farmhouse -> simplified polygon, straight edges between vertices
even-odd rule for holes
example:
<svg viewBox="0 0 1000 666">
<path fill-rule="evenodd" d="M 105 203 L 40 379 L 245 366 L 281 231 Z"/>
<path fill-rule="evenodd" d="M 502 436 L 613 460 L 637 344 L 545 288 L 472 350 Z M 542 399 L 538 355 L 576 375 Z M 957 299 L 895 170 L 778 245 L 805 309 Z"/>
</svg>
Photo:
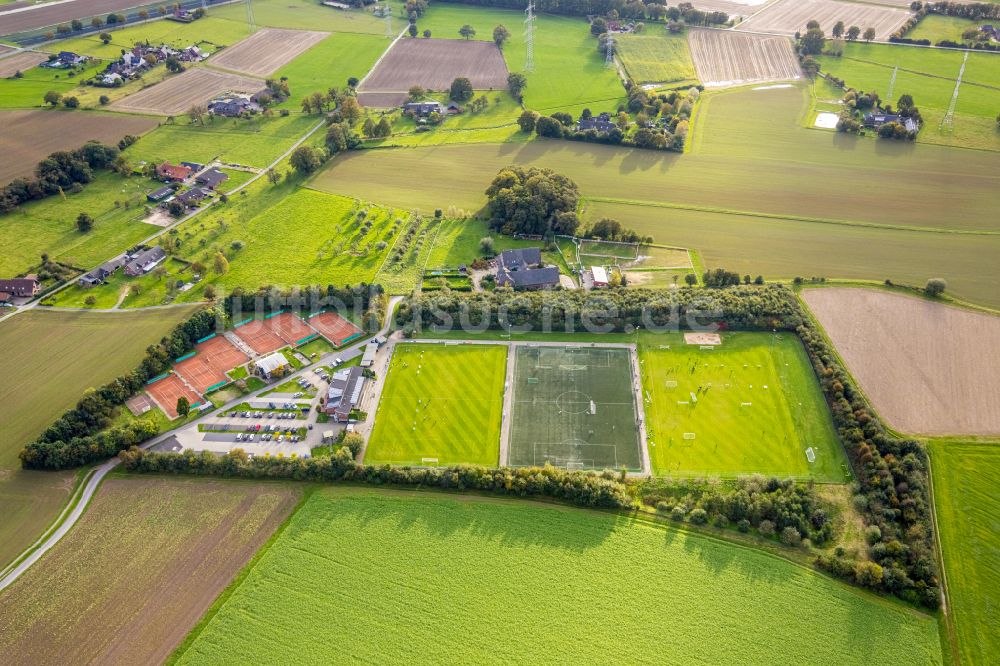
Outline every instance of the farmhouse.
<svg viewBox="0 0 1000 666">
<path fill-rule="evenodd" d="M 157 246 L 141 252 L 125 264 L 125 273 L 132 277 L 136 277 L 146 274 L 166 259 L 166 254 L 162 247 Z"/>
<path fill-rule="evenodd" d="M 350 412 L 358 406 L 366 380 L 361 367 L 355 366 L 350 368 L 337 371 L 331 377 L 323 410 L 337 421 L 344 422 L 349 419 Z"/>
<path fill-rule="evenodd" d="M 253 362 L 254 370 L 255 374 L 267 380 L 277 377 L 283 376 L 287 371 L 289 363 L 285 356 L 280 352 L 276 352 L 260 358 Z"/>
<path fill-rule="evenodd" d="M 160 203 L 168 199 L 173 194 L 174 190 L 171 186 L 164 186 L 147 194 L 147 200 L 153 203 Z"/>
<path fill-rule="evenodd" d="M 214 191 L 218 185 L 228 179 L 228 175 L 213 167 L 196 176 L 196 182 Z"/>
<path fill-rule="evenodd" d="M 36 275 L 30 274 L 22 278 L 4 279 L 0 279 L 0 294 L 8 294 L 12 297 L 32 297 L 38 294 L 40 290 L 40 284 Z"/>
<path fill-rule="evenodd" d="M 249 95 L 243 94 L 228 94 L 214 99 L 210 101 L 207 107 L 210 114 L 227 117 L 239 117 L 244 115 L 257 113 L 261 108 L 259 104 L 253 101 Z"/>
<path fill-rule="evenodd" d="M 919 126 L 911 117 L 904 117 L 894 114 L 889 114 L 888 113 L 867 113 L 864 118 L 864 126 L 868 128 L 872 128 L 876 129 L 889 122 L 896 122 L 903 126 L 909 132 L 915 132 L 919 131 Z"/>
<path fill-rule="evenodd" d="M 581 117 L 577 124 L 577 129 L 581 131 L 592 130 L 603 133 L 609 132 L 617 127 L 612 123 L 610 114 L 605 112 L 598 115 L 587 118 Z"/>
<path fill-rule="evenodd" d="M 425 117 L 433 113 L 437 113 L 441 114 L 445 112 L 445 108 L 441 103 L 434 101 L 424 101 L 420 102 L 410 102 L 403 105 L 404 112 L 409 113 L 415 116 Z"/>
<path fill-rule="evenodd" d="M 176 200 L 188 208 L 197 208 L 203 200 L 211 196 L 211 191 L 200 187 L 194 187 L 176 196 Z"/>
<path fill-rule="evenodd" d="M 88 61 L 90 57 L 80 55 L 73 52 L 65 51 L 61 51 L 53 58 L 40 66 L 57 69 L 67 69 L 84 63 Z"/>
<path fill-rule="evenodd" d="M 523 249 L 507 250 L 501 253 L 497 260 L 496 282 L 498 286 L 509 286 L 515 289 L 523 289 L 530 290 L 556 287 L 559 283 L 559 268 L 542 266 L 541 252 L 539 248 L 521 248 Z"/>
<path fill-rule="evenodd" d="M 128 253 L 123 253 L 106 262 L 89 272 L 84 274 L 78 279 L 78 283 L 81 287 L 88 288 L 101 284 L 126 264 L 129 259 Z"/>
<path fill-rule="evenodd" d="M 171 165 L 168 161 L 157 166 L 156 172 L 158 177 L 168 182 L 177 182 L 186 180 L 192 173 L 192 168 L 181 165 Z"/>
</svg>

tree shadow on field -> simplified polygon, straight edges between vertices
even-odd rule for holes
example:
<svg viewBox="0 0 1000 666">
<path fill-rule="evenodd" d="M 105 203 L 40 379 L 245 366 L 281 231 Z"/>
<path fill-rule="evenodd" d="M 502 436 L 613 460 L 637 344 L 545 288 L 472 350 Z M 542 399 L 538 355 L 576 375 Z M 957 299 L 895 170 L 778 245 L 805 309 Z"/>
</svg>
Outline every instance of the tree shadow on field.
<svg viewBox="0 0 1000 666">
<path fill-rule="evenodd" d="M 618 170 L 620 174 L 625 175 L 638 171 L 648 171 L 657 167 L 662 174 L 670 170 L 681 156 L 679 153 L 639 149 L 630 149 L 625 155 Z"/>
<path fill-rule="evenodd" d="M 402 531 L 419 530 L 439 539 L 463 533 L 470 537 L 499 541 L 502 545 L 522 548 L 528 546 L 554 548 L 579 553 L 600 545 L 616 530 L 627 527 L 631 520 L 626 516 L 528 500 L 406 491 L 367 491 L 363 495 L 341 496 L 333 495 L 322 519 L 342 525 L 346 522 L 361 527 L 389 521 L 395 529 Z"/>
<path fill-rule="evenodd" d="M 792 578 L 797 567 L 792 563 L 782 561 L 751 547 L 696 533 L 684 532 L 668 527 L 665 536 L 665 546 L 674 547 L 679 544 L 687 554 L 695 556 L 704 567 L 716 576 L 733 569 L 750 583 L 765 582 L 771 584 L 782 583 Z"/>
<path fill-rule="evenodd" d="M 860 142 L 866 139 L 844 132 L 833 132 L 831 139 L 833 147 L 843 152 L 852 151 L 856 151 L 859 147 Z"/>
</svg>

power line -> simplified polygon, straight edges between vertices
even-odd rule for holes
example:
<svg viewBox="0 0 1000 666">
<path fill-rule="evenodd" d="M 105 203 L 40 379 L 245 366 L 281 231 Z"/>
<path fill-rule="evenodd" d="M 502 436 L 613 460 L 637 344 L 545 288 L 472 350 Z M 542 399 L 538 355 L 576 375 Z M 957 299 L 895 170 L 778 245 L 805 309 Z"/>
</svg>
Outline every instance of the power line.
<svg viewBox="0 0 1000 666">
<path fill-rule="evenodd" d="M 605 43 L 606 61 L 605 65 L 609 68 L 613 66 L 616 45 L 614 39 L 608 34 Z"/>
<path fill-rule="evenodd" d="M 386 26 L 386 38 L 391 40 L 393 36 L 392 19 L 392 7 L 387 4 L 384 11 L 384 14 Z"/>
<path fill-rule="evenodd" d="M 898 64 L 893 70 L 890 81 L 886 98 L 887 101 L 891 101 L 893 97 L 893 93 L 898 71 Z"/>
<path fill-rule="evenodd" d="M 953 118 L 961 83 L 968 58 L 969 52 L 966 50 L 963 60 L 956 82 L 955 88 L 953 94 L 947 113 L 942 120 L 940 129 L 951 131 L 953 128 Z"/>
<path fill-rule="evenodd" d="M 525 37 L 526 53 L 524 70 L 527 72 L 533 71 L 534 67 L 534 11 L 533 0 L 529 0 L 526 11 L 525 30 Z"/>
<path fill-rule="evenodd" d="M 247 15 L 248 27 L 250 32 L 252 33 L 256 31 L 256 26 L 252 7 L 251 0 L 247 0 L 246 3 Z"/>
</svg>

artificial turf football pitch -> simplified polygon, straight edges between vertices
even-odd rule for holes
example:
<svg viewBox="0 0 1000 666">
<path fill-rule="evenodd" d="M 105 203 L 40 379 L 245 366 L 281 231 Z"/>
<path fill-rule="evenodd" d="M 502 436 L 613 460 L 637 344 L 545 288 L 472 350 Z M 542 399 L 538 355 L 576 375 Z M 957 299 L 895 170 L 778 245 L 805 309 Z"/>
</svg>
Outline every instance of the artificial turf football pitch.
<svg viewBox="0 0 1000 666">
<path fill-rule="evenodd" d="M 551 465 L 575 469 L 641 469 L 642 463 L 632 380 L 630 350 L 626 348 L 592 347 L 557 347 L 524 345 L 516 347 L 512 402 L 512 418 L 508 464 L 515 466 Z"/>
</svg>

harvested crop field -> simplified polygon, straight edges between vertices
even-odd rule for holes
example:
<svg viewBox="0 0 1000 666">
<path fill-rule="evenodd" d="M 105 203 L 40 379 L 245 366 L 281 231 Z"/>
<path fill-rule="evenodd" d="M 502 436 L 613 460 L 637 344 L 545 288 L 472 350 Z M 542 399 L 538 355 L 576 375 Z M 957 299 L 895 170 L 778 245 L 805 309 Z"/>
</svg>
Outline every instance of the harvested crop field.
<svg viewBox="0 0 1000 666">
<path fill-rule="evenodd" d="M 29 10 L 10 13 L 0 13 L 0 34 L 6 35 L 65 22 L 75 19 L 80 19 L 116 12 L 142 4 L 142 0 L 78 0 L 67 2 L 53 2 L 39 5 Z M 0 10 L 8 11 L 8 7 L 0 6 Z"/>
<path fill-rule="evenodd" d="M 761 82 L 799 79 L 803 76 L 790 41 L 787 37 L 735 33 L 730 31 L 690 29 L 688 37 L 691 54 L 699 80 L 705 85 L 711 87 L 722 87 Z"/>
<path fill-rule="evenodd" d="M 876 30 L 876 40 L 884 40 L 910 17 L 911 12 L 903 9 L 835 0 L 779 0 L 737 26 L 737 30 L 793 35 L 797 32 L 804 32 L 809 21 L 815 19 L 828 34 L 837 21 L 843 21 L 846 26 L 856 25 L 864 31 L 871 26 Z"/>
<path fill-rule="evenodd" d="M 404 39 L 397 42 L 385 55 L 361 86 L 362 92 L 405 92 L 416 84 L 430 90 L 447 90 L 456 77 L 468 77 L 476 90 L 505 88 L 508 71 L 502 53 L 493 42 L 434 39 Z"/>
<path fill-rule="evenodd" d="M 225 92 L 255 93 L 263 89 L 264 84 L 261 80 L 233 74 L 218 72 L 203 68 L 196 68 L 172 77 L 156 85 L 149 87 L 112 104 L 110 108 L 121 111 L 166 115 L 175 115 L 185 112 L 196 104 L 205 104 L 214 97 Z"/>
<path fill-rule="evenodd" d="M 13 76 L 16 72 L 30 69 L 47 60 L 47 56 L 41 53 L 25 51 L 8 56 L 0 59 L 0 78 L 5 78 Z"/>
<path fill-rule="evenodd" d="M 899 604 L 885 601 L 769 554 L 697 534 L 649 524 L 623 516 L 540 503 L 425 492 L 401 492 L 321 487 L 311 496 L 226 600 L 175 657 L 178 664 L 315 663 L 544 663 L 799 664 L 940 663 L 942 657 L 934 618 Z"/>
<path fill-rule="evenodd" d="M 55 151 L 76 149 L 91 139 L 115 145 L 125 134 L 139 135 L 155 127 L 158 123 L 152 118 L 117 116 L 77 111 L 41 110 L 0 111 L 0 125 L 11 131 L 4 131 L 0 140 L 0 152 L 5 157 L 0 164 L 0 184 L 4 184 L 17 177 L 32 175 L 38 162 Z"/>
<path fill-rule="evenodd" d="M 5 664 L 75 663 L 162 663 L 228 584 L 295 507 L 301 491 L 292 485 L 242 483 L 230 481 L 125 477 L 106 480 L 78 525 L 49 553 L 0 596 L 0 648 Z"/>
<path fill-rule="evenodd" d="M 879 412 L 894 428 L 906 433 L 939 435 L 950 434 L 988 435 L 1000 433 L 1000 354 L 1000 318 L 907 296 L 881 291 L 856 288 L 822 288 L 804 290 L 803 298 L 825 329 L 843 359 Z"/>
<path fill-rule="evenodd" d="M 265 28 L 232 46 L 228 47 L 210 60 L 210 64 L 221 68 L 252 75 L 268 76 L 328 36 L 327 32 Z"/>
</svg>

